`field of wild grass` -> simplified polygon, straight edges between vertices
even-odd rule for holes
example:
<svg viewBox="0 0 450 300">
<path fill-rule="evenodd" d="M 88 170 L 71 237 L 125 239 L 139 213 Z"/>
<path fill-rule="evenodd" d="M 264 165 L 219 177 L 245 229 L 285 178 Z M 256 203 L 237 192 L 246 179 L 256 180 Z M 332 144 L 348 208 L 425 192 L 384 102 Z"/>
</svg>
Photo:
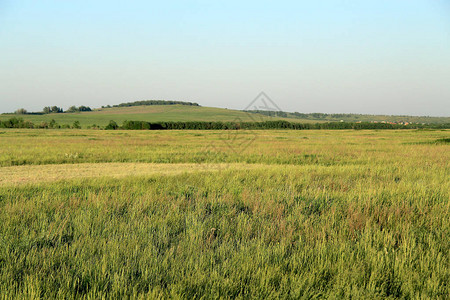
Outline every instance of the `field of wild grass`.
<svg viewBox="0 0 450 300">
<path fill-rule="evenodd" d="M 350 131 L 138 131 L 54 130 L 2 130 L 0 136 L 0 295 L 5 298 L 92 298 L 259 298 L 263 299 L 294 298 L 449 298 L 450 201 L 450 131 L 416 130 Z"/>
</svg>

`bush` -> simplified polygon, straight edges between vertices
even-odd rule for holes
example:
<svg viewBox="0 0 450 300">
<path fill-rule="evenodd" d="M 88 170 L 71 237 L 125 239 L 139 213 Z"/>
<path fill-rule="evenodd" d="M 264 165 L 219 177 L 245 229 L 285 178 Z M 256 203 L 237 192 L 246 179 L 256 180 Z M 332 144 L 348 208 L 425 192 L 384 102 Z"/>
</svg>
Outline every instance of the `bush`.
<svg viewBox="0 0 450 300">
<path fill-rule="evenodd" d="M 81 129 L 80 122 L 79 121 L 75 121 L 72 126 L 73 129 Z"/>
<path fill-rule="evenodd" d="M 25 121 L 21 118 L 18 118 L 14 117 L 12 118 L 4 121 L 0 121 L 0 128 L 34 128 L 34 124 L 33 123 L 29 121 Z"/>
<path fill-rule="evenodd" d="M 112 120 L 110 120 L 109 124 L 104 128 L 107 130 L 115 130 L 119 128 L 118 124 L 114 121 Z"/>
</svg>

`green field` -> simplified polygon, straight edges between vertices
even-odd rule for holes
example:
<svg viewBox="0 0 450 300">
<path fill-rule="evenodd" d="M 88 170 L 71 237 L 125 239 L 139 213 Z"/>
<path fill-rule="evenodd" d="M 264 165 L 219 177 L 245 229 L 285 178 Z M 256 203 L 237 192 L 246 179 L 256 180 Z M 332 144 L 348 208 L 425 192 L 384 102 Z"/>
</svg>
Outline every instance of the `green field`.
<svg viewBox="0 0 450 300">
<path fill-rule="evenodd" d="M 250 121 L 283 120 L 307 122 L 317 122 L 309 120 L 272 117 L 249 113 L 241 111 L 209 107 L 178 105 L 152 105 L 150 106 L 142 106 L 103 108 L 89 112 L 69 113 L 54 113 L 42 115 L 36 115 L 28 114 L 24 115 L 8 114 L 4 114 L 0 115 L 0 120 L 6 120 L 12 117 L 19 117 L 38 125 L 42 122 L 49 122 L 53 119 L 60 125 L 71 125 L 78 120 L 83 128 L 94 125 L 102 126 L 106 126 L 111 119 L 120 124 L 127 120 L 153 122 L 168 121 L 227 121 L 231 122 Z"/>
<path fill-rule="evenodd" d="M 178 131 L 133 131 L 4 129 L 0 133 L 0 293 L 3 298 L 184 298 L 235 298 L 288 299 L 338 298 L 373 299 L 382 298 L 449 299 L 450 285 L 449 253 L 450 247 L 450 159 L 449 130 L 339 130 Z M 106 111 L 75 115 L 86 116 L 83 124 L 107 122 L 112 116 Z"/>
</svg>

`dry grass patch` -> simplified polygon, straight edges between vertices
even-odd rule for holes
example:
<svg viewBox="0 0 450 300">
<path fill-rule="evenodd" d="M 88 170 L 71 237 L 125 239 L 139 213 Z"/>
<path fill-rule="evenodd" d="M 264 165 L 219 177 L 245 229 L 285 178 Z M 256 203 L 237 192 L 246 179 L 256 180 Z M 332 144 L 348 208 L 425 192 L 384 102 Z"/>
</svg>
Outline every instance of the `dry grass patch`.
<svg viewBox="0 0 450 300">
<path fill-rule="evenodd" d="M 6 167 L 0 168 L 0 185 L 16 185 L 32 183 L 49 182 L 71 179 L 105 177 L 120 178 L 130 176 L 157 175 L 175 175 L 192 172 L 208 172 L 228 169 L 233 170 L 239 170 L 260 168 L 264 166 L 259 164 L 228 164 L 224 163 L 212 164 L 168 164 L 146 163 L 84 163 L 80 164 L 35 165 L 29 165 Z"/>
</svg>

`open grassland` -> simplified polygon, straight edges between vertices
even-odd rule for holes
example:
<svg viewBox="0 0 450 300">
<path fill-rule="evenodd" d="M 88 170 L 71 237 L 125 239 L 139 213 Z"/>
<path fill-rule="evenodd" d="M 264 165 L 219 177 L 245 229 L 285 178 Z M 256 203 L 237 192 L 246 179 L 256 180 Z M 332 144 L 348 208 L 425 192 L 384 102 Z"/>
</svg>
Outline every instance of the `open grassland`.
<svg viewBox="0 0 450 300">
<path fill-rule="evenodd" d="M 449 130 L 331 131 L 108 131 L 86 130 L 1 130 L 0 136 L 0 294 L 6 298 L 28 297 L 61 298 L 65 297 L 108 298 L 313 298 L 449 298 L 450 172 Z"/>
<path fill-rule="evenodd" d="M 6 114 L 0 115 L 0 120 L 6 120 L 12 117 L 19 117 L 38 125 L 43 122 L 49 123 L 53 118 L 59 125 L 71 125 L 78 120 L 83 128 L 94 125 L 101 126 L 106 126 L 111 119 L 120 124 L 127 120 L 154 122 L 177 121 L 212 121 L 243 122 L 276 120 L 283 120 L 296 121 L 308 123 L 317 123 L 317 121 L 306 120 L 302 119 L 292 119 L 266 116 L 235 110 L 209 107 L 178 105 L 152 105 L 148 106 L 118 107 L 100 109 L 88 112 L 68 113 L 54 113 L 42 115 L 31 115 L 33 114 L 24 115 Z"/>
</svg>

